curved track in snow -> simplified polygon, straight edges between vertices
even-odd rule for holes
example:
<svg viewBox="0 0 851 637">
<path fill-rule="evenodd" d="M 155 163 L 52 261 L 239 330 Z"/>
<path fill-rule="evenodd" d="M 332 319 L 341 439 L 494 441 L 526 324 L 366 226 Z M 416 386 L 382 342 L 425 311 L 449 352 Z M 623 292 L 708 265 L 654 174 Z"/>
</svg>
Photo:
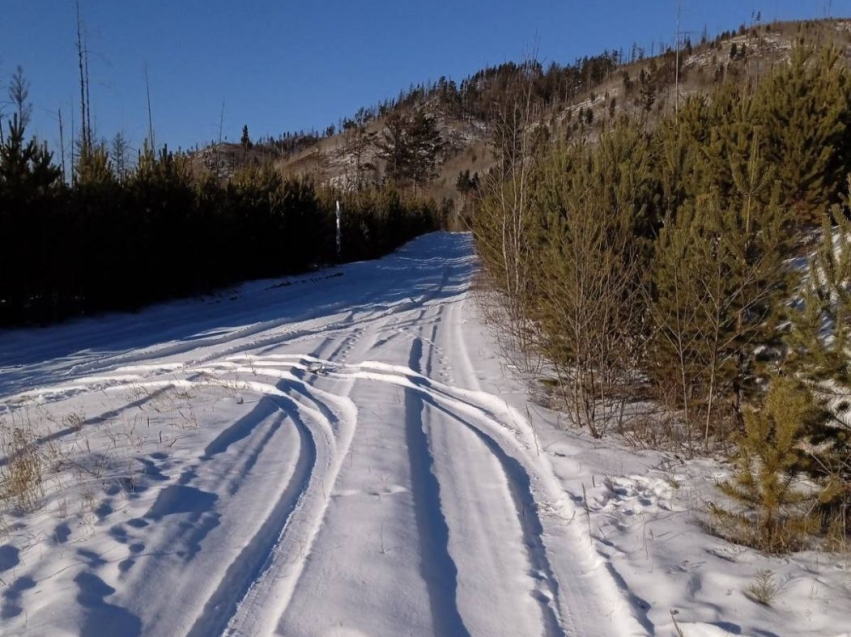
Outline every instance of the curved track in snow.
<svg viewBox="0 0 851 637">
<path fill-rule="evenodd" d="M 0 417 L 15 423 L 37 408 L 58 424 L 37 433 L 38 444 L 66 445 L 69 466 L 85 464 L 99 443 L 103 458 L 121 457 L 95 481 L 92 515 L 60 520 L 40 516 L 48 540 L 18 550 L 41 551 L 43 560 L 20 560 L 15 573 L 26 586 L 5 613 L 0 634 L 173 635 L 192 637 L 283 635 L 288 637 L 509 636 L 581 637 L 643 634 L 626 613 L 615 584 L 597 562 L 572 506 L 537 447 L 534 430 L 517 408 L 480 389 L 470 339 L 485 343 L 469 288 L 475 261 L 468 235 L 437 234 L 422 238 L 382 261 L 350 265 L 283 288 L 257 282 L 222 302 L 181 302 L 130 317 L 118 316 L 35 332 L 8 334 L 0 363 Z M 70 498 L 59 479 L 47 498 Z M 137 469 L 129 478 L 121 473 L 124 462 Z M 21 524 L 33 536 L 38 520 Z M 76 420 L 63 420 L 62 413 L 82 413 Z"/>
</svg>

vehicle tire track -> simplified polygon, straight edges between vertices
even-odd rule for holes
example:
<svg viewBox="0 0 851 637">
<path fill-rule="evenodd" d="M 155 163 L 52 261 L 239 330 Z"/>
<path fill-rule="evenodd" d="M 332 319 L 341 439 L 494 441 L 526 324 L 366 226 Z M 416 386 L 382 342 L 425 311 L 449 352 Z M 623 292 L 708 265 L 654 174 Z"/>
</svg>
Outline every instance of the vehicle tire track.
<svg viewBox="0 0 851 637">
<path fill-rule="evenodd" d="M 287 485 L 278 498 L 275 506 L 247 545 L 231 563 L 215 592 L 210 596 L 202 612 L 186 635 L 190 637 L 208 637 L 222 633 L 255 582 L 259 580 L 271 565 L 277 547 L 283 542 L 293 516 L 315 481 L 313 477 L 317 459 L 316 443 L 310 430 L 302 420 L 295 406 L 286 404 L 282 399 L 274 399 L 275 403 L 285 412 L 298 431 L 300 446 L 297 464 Z"/>
<path fill-rule="evenodd" d="M 560 586 L 551 567 L 543 539 L 544 531 L 532 490 L 532 481 L 530 475 L 520 462 L 505 452 L 499 444 L 479 427 L 468 420 L 441 405 L 430 396 L 424 396 L 423 401 L 432 408 L 464 426 L 475 435 L 498 461 L 504 473 L 522 535 L 527 559 L 533 573 L 539 580 L 543 589 L 533 596 L 538 603 L 541 611 L 545 637 L 566 637 L 567 633 L 563 627 L 563 610 L 560 606 Z"/>
<path fill-rule="evenodd" d="M 444 404 L 440 404 L 430 392 L 418 387 L 406 389 L 406 393 L 419 403 L 423 439 L 418 446 L 421 456 L 430 459 L 429 473 L 434 478 L 438 501 L 440 496 L 439 475 L 445 480 L 450 481 L 456 478 L 455 472 L 439 471 L 435 468 L 431 439 L 436 433 L 431 417 L 428 424 L 422 422 L 422 412 L 431 411 L 461 425 L 478 439 L 496 460 L 503 475 L 508 497 L 512 503 L 531 577 L 538 584 L 529 592 L 540 609 L 543 637 L 567 637 L 562 624 L 559 603 L 559 585 L 551 569 L 542 537 L 543 531 L 531 487 L 531 479 L 522 464 L 505 452 L 495 440 L 470 421 L 457 414 Z M 429 330 L 429 338 L 418 336 L 409 363 L 410 371 L 427 379 L 435 373 L 435 357 L 445 366 L 437 340 L 445 318 L 445 305 L 439 305 L 435 312 L 431 324 L 421 324 L 420 331 Z M 452 593 L 456 596 L 455 606 L 457 610 L 457 585 L 458 573 L 454 572 Z M 438 502 L 440 521 L 449 522 Z M 452 524 L 463 524 L 469 521 L 452 518 Z M 457 493 L 457 489 L 447 483 L 450 493 Z M 473 524 L 482 524 L 482 519 L 468 520 Z M 481 476 L 475 475 L 472 479 L 485 482 Z M 487 484 L 498 484 L 500 480 L 489 480 Z M 429 346 L 423 354 L 423 341 Z"/>
<path fill-rule="evenodd" d="M 427 585 L 435 637 L 470 637 L 457 606 L 457 568 L 449 552 L 449 528 L 441 507 L 440 486 L 434 472 L 434 459 L 431 453 L 423 416 L 425 407 L 421 393 L 408 387 L 405 391 L 406 423 L 406 436 L 411 468 L 411 480 L 417 526 L 419 531 L 421 574 Z M 411 348 L 409 366 L 415 370 L 419 369 L 422 356 L 422 339 L 416 338 Z"/>
</svg>

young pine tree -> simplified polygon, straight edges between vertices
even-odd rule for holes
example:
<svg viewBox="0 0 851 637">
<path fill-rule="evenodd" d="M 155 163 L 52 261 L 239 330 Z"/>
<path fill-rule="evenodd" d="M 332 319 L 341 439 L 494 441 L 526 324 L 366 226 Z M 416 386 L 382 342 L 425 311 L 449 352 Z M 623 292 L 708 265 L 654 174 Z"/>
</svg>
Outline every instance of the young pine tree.
<svg viewBox="0 0 851 637">
<path fill-rule="evenodd" d="M 845 196 L 845 209 L 837 204 L 831 211 L 837 226 L 833 228 L 828 217 L 823 221 L 822 240 L 810 262 L 808 279 L 805 284 L 800 303 L 792 315 L 792 329 L 788 336 L 789 366 L 803 384 L 810 389 L 824 408 L 822 419 L 812 433 L 810 472 L 823 488 L 820 498 L 820 509 L 834 534 L 844 540 L 851 527 L 847 511 L 851 502 L 851 423 L 848 412 L 848 395 L 851 390 L 851 359 L 848 354 L 851 343 L 851 233 L 851 221 L 846 214 L 851 198 Z"/>
<path fill-rule="evenodd" d="M 807 281 L 805 285 L 799 310 L 793 314 L 792 329 L 789 339 L 792 367 L 806 380 L 817 382 L 831 380 L 847 387 L 851 386 L 851 364 L 848 349 L 851 344 L 851 243 L 851 222 L 842 207 L 836 205 L 832 212 L 837 227 L 833 227 L 828 216 L 822 222 L 822 241 L 810 261 Z M 851 197 L 845 195 L 845 206 L 851 205 Z"/>
<path fill-rule="evenodd" d="M 747 198 L 724 206 L 716 195 L 703 197 L 682 206 L 675 220 L 669 217 L 657 243 L 652 278 L 652 301 L 649 312 L 655 327 L 649 371 L 664 397 L 670 399 L 683 411 L 689 448 L 694 441 L 694 427 L 699 417 L 703 423 L 703 439 L 706 444 L 714 430 L 723 436 L 722 399 L 727 396 L 734 422 L 738 423 L 743 399 L 752 394 L 762 372 L 754 352 L 757 345 L 769 344 L 776 338 L 772 320 L 790 281 L 782 262 L 787 238 L 783 231 L 785 214 L 775 200 L 765 205 L 751 206 Z"/>
<path fill-rule="evenodd" d="M 792 379 L 776 378 L 772 382 L 761 410 L 749 408 L 744 411 L 744 433 L 739 437 L 735 472 L 732 479 L 718 484 L 721 491 L 745 510 L 733 511 L 716 506 L 713 511 L 720 520 L 729 524 L 731 538 L 768 551 L 791 551 L 799 546 L 801 535 L 813 531 L 817 525 L 808 515 L 804 504 L 815 500 L 815 494 L 799 487 L 804 461 L 803 443 L 811 423 L 819 418 L 819 412 L 808 392 Z"/>
<path fill-rule="evenodd" d="M 531 318 L 541 331 L 537 343 L 541 354 L 554 366 L 567 408 L 575 424 L 588 428 L 594 437 L 601 437 L 610 425 L 621 422 L 623 398 L 632 378 L 641 341 L 641 302 L 639 282 L 646 265 L 642 236 L 649 224 L 647 200 L 655 190 L 648 143 L 639 127 L 622 125 L 604 135 L 598 147 L 557 148 L 542 160 L 539 174 L 535 176 L 532 208 L 535 212 L 534 248 L 531 252 Z"/>
</svg>

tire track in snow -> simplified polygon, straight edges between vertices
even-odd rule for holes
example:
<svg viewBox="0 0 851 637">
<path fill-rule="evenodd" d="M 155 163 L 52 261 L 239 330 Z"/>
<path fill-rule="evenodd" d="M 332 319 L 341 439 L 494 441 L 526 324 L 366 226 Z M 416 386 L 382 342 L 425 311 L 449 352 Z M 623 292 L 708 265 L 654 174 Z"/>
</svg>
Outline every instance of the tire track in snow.
<svg viewBox="0 0 851 637">
<path fill-rule="evenodd" d="M 521 463 L 505 452 L 497 442 L 469 420 L 456 413 L 443 400 L 440 404 L 432 393 L 419 387 L 406 389 L 407 394 L 416 394 L 421 406 L 421 413 L 430 410 L 460 424 L 483 444 L 488 453 L 495 458 L 502 472 L 521 536 L 527 564 L 531 571 L 529 575 L 538 583 L 530 593 L 540 609 L 544 637 L 567 637 L 562 624 L 559 603 L 559 585 L 552 571 L 542 538 L 543 530 L 532 491 L 530 476 Z M 437 343 L 440 327 L 444 322 L 446 305 L 440 305 L 429 330 L 429 339 L 422 336 L 415 341 L 417 352 L 413 350 L 409 364 L 410 371 L 427 379 L 435 373 L 435 355 L 445 364 L 440 353 L 442 349 Z M 436 483 L 438 482 L 430 440 L 436 433 L 431 422 L 427 425 L 420 419 L 425 442 L 420 451 L 426 452 L 432 463 L 430 470 Z M 443 471 L 443 480 L 455 480 L 455 474 Z M 457 582 L 458 574 L 455 570 L 453 594 L 457 596 Z M 485 483 L 483 476 L 475 475 L 473 479 Z M 423 342 L 428 343 L 427 354 L 423 355 Z M 487 519 L 477 519 L 471 523 L 487 523 Z M 452 522 L 460 524 L 468 520 L 453 519 Z M 421 325 L 420 331 L 426 330 L 427 325 Z M 446 519 L 441 506 L 441 519 Z M 447 483 L 451 493 L 455 490 Z M 490 480 L 492 485 L 499 480 Z"/>
<path fill-rule="evenodd" d="M 250 371 L 254 374 L 278 377 L 277 391 L 292 394 L 288 398 L 297 410 L 299 406 L 322 418 L 323 445 L 318 443 L 314 432 L 315 465 L 324 469 L 315 469 L 309 485 L 298 507 L 292 514 L 274 547 L 270 550 L 268 562 L 248 586 L 223 629 L 209 635 L 270 635 L 285 613 L 311 553 L 313 544 L 326 515 L 333 487 L 356 430 L 358 409 L 348 397 L 356 379 L 345 379 L 341 386 L 337 381 L 333 394 L 316 386 L 323 376 L 315 376 L 312 383 L 307 380 L 309 362 L 315 358 L 311 355 L 271 355 L 259 360 L 253 359 L 259 366 Z M 313 352 L 319 353 L 326 348 L 332 348 L 332 357 L 343 355 L 357 345 L 370 350 L 377 337 L 375 332 L 360 331 L 356 337 L 350 334 L 339 342 L 327 337 Z M 291 368 L 292 372 L 274 369 L 281 364 Z M 268 605 L 275 604 L 275 611 L 269 614 Z M 233 360 L 241 360 L 244 355 L 229 356 Z M 361 343 L 364 332 L 370 337 Z"/>
<path fill-rule="evenodd" d="M 435 637 L 470 637 L 457 606 L 457 568 L 449 552 L 449 528 L 441 507 L 440 486 L 434 472 L 434 459 L 431 453 L 423 419 L 424 404 L 420 393 L 413 389 L 405 388 L 406 435 L 411 471 L 412 490 L 420 544 L 420 571 L 427 585 Z M 411 348 L 409 366 L 415 370 L 419 369 L 422 356 L 422 339 L 416 338 Z"/>
<path fill-rule="evenodd" d="M 259 380 L 244 381 L 237 377 L 229 382 L 236 388 L 261 394 L 261 400 L 249 414 L 227 428 L 208 444 L 198 462 L 185 469 L 176 483 L 184 487 L 198 481 L 200 468 L 222 459 L 212 474 L 221 476 L 221 488 L 214 487 L 215 494 L 226 490 L 229 496 L 237 495 L 246 477 L 284 421 L 291 421 L 299 435 L 300 444 L 295 467 L 282 494 L 245 546 L 215 581 L 221 582 L 205 601 L 203 608 L 187 634 L 196 637 L 233 632 L 227 628 L 246 599 L 281 587 L 279 579 L 288 579 L 293 586 L 308 555 L 312 537 L 320 523 L 339 464 L 335 463 L 337 434 L 346 442 L 342 421 L 326 402 L 335 404 L 348 420 L 354 420 L 343 396 L 336 396 L 312 387 L 298 375 L 277 369 L 224 362 L 200 370 L 207 374 L 226 373 L 251 375 L 252 379 L 275 378 L 275 385 Z M 201 386 L 217 387 L 217 382 L 208 379 L 201 382 L 184 381 L 179 385 L 187 388 Z M 260 425 L 277 410 L 282 414 L 269 428 Z M 301 554 L 280 549 L 285 544 L 291 549 L 302 546 Z M 265 575 L 273 567 L 276 571 L 270 581 Z M 157 386 L 164 381 L 150 381 L 146 386 Z"/>
<path fill-rule="evenodd" d="M 92 374 L 114 371 L 116 367 L 174 356 L 216 347 L 216 352 L 191 360 L 188 365 L 198 365 L 220 359 L 226 356 L 253 350 L 274 348 L 300 340 L 344 332 L 356 324 L 363 329 L 380 320 L 421 307 L 434 300 L 443 292 L 450 277 L 450 268 L 446 268 L 438 285 L 417 299 L 413 297 L 407 300 L 388 302 L 382 309 L 375 310 L 374 302 L 386 294 L 384 285 L 363 297 L 359 304 L 364 310 L 350 309 L 342 319 L 314 326 L 310 325 L 329 315 L 344 309 L 347 305 L 347 301 L 340 301 L 330 308 L 323 308 L 321 313 L 305 316 L 294 322 L 292 316 L 258 323 L 211 336 L 198 338 L 187 338 L 161 345 L 118 353 L 71 365 L 62 376 L 64 382 L 84 378 Z M 398 285 L 402 278 L 398 274 L 394 283 Z M 246 339 L 252 339 L 247 343 L 237 343 Z M 11 394 L 5 398 L 13 398 L 18 394 Z"/>
<path fill-rule="evenodd" d="M 562 610 L 559 603 L 559 584 L 552 570 L 543 540 L 544 531 L 532 490 L 532 482 L 529 474 L 520 462 L 506 453 L 494 439 L 473 423 L 440 404 L 432 397 L 424 394 L 424 402 L 434 409 L 461 424 L 476 435 L 493 456 L 497 459 L 503 471 L 521 530 L 526 555 L 533 575 L 539 579 L 542 590 L 536 590 L 533 594 L 541 609 L 545 637 L 566 637 L 567 634 L 562 626 Z"/>
<path fill-rule="evenodd" d="M 312 312 L 297 318 L 285 317 L 261 322 L 201 337 L 188 336 L 176 341 L 110 354 L 70 365 L 65 371 L 57 374 L 55 381 L 42 386 L 40 393 L 47 394 L 59 391 L 63 383 L 83 383 L 94 374 L 113 373 L 129 365 L 137 369 L 147 367 L 149 374 L 155 376 L 209 363 L 233 355 L 256 350 L 266 351 L 304 340 L 344 333 L 357 324 L 361 333 L 378 322 L 425 307 L 444 293 L 455 269 L 450 265 L 443 269 L 440 282 L 431 287 L 418 298 L 412 296 L 404 300 L 394 300 L 378 306 L 375 302 L 385 296 L 387 286 L 401 287 L 405 277 L 396 273 L 392 282 L 383 284 L 378 288 L 369 292 L 360 300 L 357 308 L 348 310 L 344 317 L 328 322 L 326 317 L 338 315 L 347 307 L 347 301 L 340 301 L 318 313 Z M 198 351 L 200 355 L 183 363 L 167 363 L 159 365 L 145 365 L 146 361 L 157 360 Z M 0 397 L 5 404 L 25 397 L 26 392 L 14 392 Z M 74 385 L 75 390 L 85 394 L 87 388 Z M 214 351 L 208 354 L 200 353 L 213 347 Z M 339 351 L 330 356 L 335 358 Z"/>
<path fill-rule="evenodd" d="M 222 533 L 221 523 L 228 521 L 227 502 L 251 484 L 251 471 L 268 449 L 279 449 L 284 452 L 276 458 L 289 468 L 294 467 L 299 459 L 291 453 L 291 434 L 284 426 L 286 414 L 270 400 L 262 398 L 240 420 L 220 435 L 218 443 L 210 446 L 177 476 L 152 492 L 153 500 L 147 512 L 140 517 L 114 525 L 110 533 L 111 538 L 119 542 L 121 550 L 130 552 L 119 566 L 118 578 L 124 591 L 132 591 L 133 595 L 124 599 L 124 606 L 136 610 L 142 607 L 149 616 L 145 626 L 146 634 L 183 634 L 194 614 L 201 609 L 207 589 L 220 578 L 220 559 L 209 559 L 205 543 L 212 533 Z M 198 586 L 170 589 L 171 579 L 180 580 L 186 570 L 199 572 Z M 168 621 L 168 609 L 177 605 L 185 608 L 185 621 L 177 625 L 162 623 Z M 111 551 L 109 543 L 100 550 Z M 248 436 L 237 435 L 245 431 L 251 432 Z M 226 528 L 226 538 L 233 531 Z M 133 549 L 134 545 L 142 548 L 139 552 Z"/>
<path fill-rule="evenodd" d="M 597 616 L 609 617 L 615 626 L 631 626 L 635 623 L 622 603 L 623 599 L 611 577 L 595 575 L 591 581 L 587 579 L 596 569 L 597 563 L 590 552 L 578 551 L 583 536 L 569 525 L 575 510 L 565 494 L 547 469 L 548 465 L 543 457 L 534 458 L 534 434 L 524 419 L 496 397 L 484 392 L 454 388 L 425 377 L 414 369 L 372 361 L 367 362 L 331 373 L 343 377 L 350 376 L 398 385 L 412 390 L 448 408 L 451 412 L 465 415 L 473 421 L 477 421 L 479 430 L 492 438 L 497 446 L 512 449 L 512 453 L 505 452 L 529 472 L 530 482 L 534 481 L 536 492 L 545 497 L 544 505 L 549 522 L 544 525 L 544 518 L 538 516 L 547 533 L 566 539 L 565 546 L 552 544 L 549 548 L 559 554 L 559 572 L 551 567 L 554 585 L 549 588 L 556 597 L 555 606 L 565 609 L 558 621 L 567 635 L 609 635 L 613 632 L 589 618 L 589 614 L 579 601 L 587 598 L 587 593 L 579 594 L 574 588 L 580 580 L 584 586 L 592 586 L 598 593 L 594 598 L 600 605 Z M 601 606 L 605 601 L 615 606 L 606 610 Z M 534 493 L 531 497 L 533 502 L 538 502 Z M 571 585 L 560 585 L 567 580 Z"/>
<path fill-rule="evenodd" d="M 277 398 L 273 401 L 282 409 L 298 431 L 300 446 L 297 464 L 286 487 L 280 495 L 274 507 L 247 545 L 231 563 L 215 591 L 209 598 L 201 614 L 195 621 L 186 637 L 209 637 L 222 633 L 236 612 L 239 604 L 249 592 L 252 586 L 270 566 L 276 549 L 283 541 L 292 517 L 310 489 L 317 460 L 316 443 L 310 430 L 302 419 L 294 405 L 288 405 L 284 399 Z"/>
</svg>

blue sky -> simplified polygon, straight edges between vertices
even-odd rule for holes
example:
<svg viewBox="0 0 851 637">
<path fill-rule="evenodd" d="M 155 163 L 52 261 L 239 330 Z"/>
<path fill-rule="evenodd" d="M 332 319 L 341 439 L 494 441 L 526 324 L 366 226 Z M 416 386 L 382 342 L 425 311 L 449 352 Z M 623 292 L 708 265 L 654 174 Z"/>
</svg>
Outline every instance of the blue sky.
<svg viewBox="0 0 851 637">
<path fill-rule="evenodd" d="M 218 138 L 219 120 L 224 100 L 224 136 L 237 141 L 244 123 L 254 136 L 312 127 L 321 129 L 358 108 L 398 94 L 401 88 L 443 75 L 458 80 L 484 66 L 519 59 L 536 49 L 539 59 L 563 63 L 607 49 L 629 49 L 633 41 L 648 48 L 654 42 L 673 43 L 676 25 L 677 0 L 473 0 L 458 3 L 436 0 L 148 0 L 81 0 L 90 52 L 92 113 L 98 136 L 111 137 L 120 130 L 137 146 L 147 133 L 144 69 L 147 65 L 157 142 L 186 148 Z M 57 109 L 61 108 L 67 131 L 72 113 L 78 119 L 78 75 L 75 48 L 75 0 L 3 0 L 0 10 L 0 79 L 4 85 L 18 63 L 30 81 L 34 118 L 31 130 L 58 149 Z M 682 0 L 682 31 L 692 31 L 696 41 L 705 27 L 711 33 L 735 28 L 759 10 L 764 20 L 851 15 L 851 0 Z"/>
</svg>

